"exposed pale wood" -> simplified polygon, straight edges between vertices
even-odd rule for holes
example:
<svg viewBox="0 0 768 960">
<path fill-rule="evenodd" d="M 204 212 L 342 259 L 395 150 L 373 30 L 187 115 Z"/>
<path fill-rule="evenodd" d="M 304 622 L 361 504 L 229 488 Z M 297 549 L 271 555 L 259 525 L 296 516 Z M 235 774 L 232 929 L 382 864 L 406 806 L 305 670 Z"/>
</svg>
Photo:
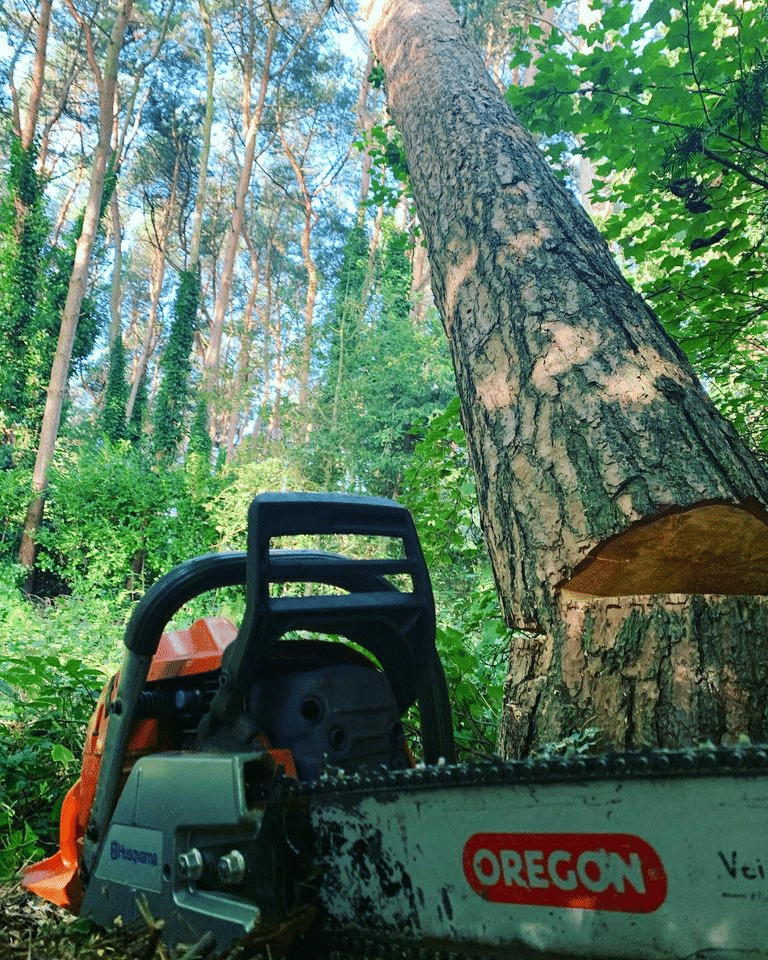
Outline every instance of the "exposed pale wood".
<svg viewBox="0 0 768 960">
<path fill-rule="evenodd" d="M 647 523 L 642 523 L 600 545 L 563 586 L 563 590 L 573 595 L 606 596 L 678 593 L 694 594 L 759 595 L 768 594 L 768 528 L 765 511 L 755 502 L 744 506 L 725 504 L 710 504 L 668 513 Z"/>
</svg>

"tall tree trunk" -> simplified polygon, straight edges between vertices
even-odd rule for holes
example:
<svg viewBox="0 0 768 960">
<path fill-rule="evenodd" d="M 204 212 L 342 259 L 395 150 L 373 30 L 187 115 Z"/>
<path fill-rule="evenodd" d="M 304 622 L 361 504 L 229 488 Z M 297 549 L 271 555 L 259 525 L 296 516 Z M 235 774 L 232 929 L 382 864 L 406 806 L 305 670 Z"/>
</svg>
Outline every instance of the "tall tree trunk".
<svg viewBox="0 0 768 960">
<path fill-rule="evenodd" d="M 52 0 L 41 0 L 37 18 L 37 25 L 35 49 L 30 89 L 28 99 L 26 116 L 23 127 L 20 131 L 21 142 L 25 150 L 29 150 L 33 143 L 37 132 L 37 125 L 42 98 L 47 58 L 47 46 L 50 23 Z M 14 103 L 14 113 L 18 108 Z"/>
<path fill-rule="evenodd" d="M 205 0 L 197 0 L 204 28 L 206 60 L 206 104 L 202 134 L 197 187 L 191 237 L 188 268 L 192 271 L 196 270 L 198 265 L 207 180 L 214 110 L 214 88 L 215 72 L 213 34 L 209 10 Z"/>
<path fill-rule="evenodd" d="M 308 403 L 310 368 L 311 364 L 314 316 L 318 286 L 318 273 L 312 252 L 312 230 L 317 218 L 313 210 L 314 194 L 309 190 L 302 166 L 288 142 L 283 128 L 278 120 L 278 134 L 284 152 L 295 175 L 299 192 L 299 203 L 301 207 L 304 221 L 300 241 L 303 262 L 307 275 L 307 283 L 304 308 L 304 325 L 299 372 L 299 390 L 298 399 L 300 408 L 305 411 Z"/>
<path fill-rule="evenodd" d="M 225 458 L 228 462 L 233 458 L 242 423 L 250 418 L 251 400 L 249 386 L 252 362 L 251 354 L 256 302 L 261 289 L 261 265 L 258 251 L 249 237 L 245 238 L 250 262 L 250 288 L 243 316 L 242 330 L 240 336 L 240 347 L 235 364 L 229 404 L 229 409 L 224 432 Z"/>
<path fill-rule="evenodd" d="M 149 289 L 150 299 L 146 325 L 146 331 L 142 339 L 142 346 L 134 370 L 131 389 L 126 409 L 126 419 L 130 420 L 141 381 L 145 376 L 150 357 L 154 351 L 159 339 L 159 308 L 167 262 L 167 247 L 172 219 L 169 205 L 166 209 L 160 230 L 152 232 L 159 242 L 152 245 L 153 254 L 150 272 Z"/>
<path fill-rule="evenodd" d="M 761 649 L 768 582 L 768 480 L 763 469 L 710 402 L 683 355 L 621 275 L 598 232 L 566 189 L 556 181 L 530 135 L 521 127 L 490 79 L 448 0 L 369 0 L 364 5 L 373 46 L 384 68 L 389 106 L 404 140 L 414 197 L 429 251 L 433 291 L 450 342 L 485 532 L 506 623 L 539 636 L 521 634 L 511 653 L 501 746 L 505 753 L 521 752 L 589 723 L 622 744 L 687 742 L 695 735 L 721 737 L 746 732 L 766 739 L 764 678 L 744 653 L 753 645 Z M 704 601 L 672 594 L 754 594 L 752 599 Z M 667 698 L 666 722 L 651 708 Z M 706 703 L 700 710 L 690 698 L 695 689 Z M 653 688 L 641 695 L 640 676 Z"/>
<path fill-rule="evenodd" d="M 230 225 L 228 230 L 217 296 L 214 308 L 205 363 L 209 388 L 215 383 L 219 364 L 225 316 L 229 307 L 236 256 L 243 228 L 245 205 L 249 191 L 257 139 L 267 95 L 272 55 L 274 50 L 276 27 L 273 21 L 270 28 L 263 64 L 258 98 L 254 109 L 250 105 L 250 71 L 246 70 L 244 74 L 243 112 L 244 126 L 244 153 L 239 175 Z"/>
<path fill-rule="evenodd" d="M 117 7 L 110 35 L 100 87 L 99 129 L 82 229 L 76 248 L 74 264 L 62 317 L 58 341 L 50 378 L 32 481 L 34 498 L 28 508 L 19 555 L 19 562 L 31 570 L 34 565 L 36 535 L 42 520 L 45 489 L 57 438 L 75 334 L 87 283 L 91 254 L 99 225 L 103 193 L 110 152 L 119 57 L 126 25 L 132 6 L 132 0 L 121 0 Z"/>
<path fill-rule="evenodd" d="M 368 103 L 372 86 L 369 78 L 375 64 L 375 58 L 371 50 L 364 68 L 364 72 L 358 97 L 356 112 L 358 124 L 365 138 L 369 135 L 374 123 L 374 119 L 369 110 Z M 358 221 L 362 226 L 365 217 L 366 203 L 370 189 L 371 179 L 371 157 L 369 149 L 363 149 L 361 157 L 360 199 L 358 210 Z"/>
<path fill-rule="evenodd" d="M 278 374 L 278 360 L 273 361 L 273 356 L 280 357 L 281 345 L 281 335 L 279 327 L 280 309 L 279 303 L 275 306 L 277 299 L 274 292 L 273 273 L 274 268 L 273 241 L 271 234 L 267 235 L 264 259 L 265 299 L 262 315 L 264 331 L 263 342 L 263 354 L 261 359 L 262 377 L 262 399 L 261 406 L 265 412 L 269 407 L 271 397 L 273 376 L 276 380 Z M 269 423 L 269 419 L 265 415 L 264 419 Z"/>
<path fill-rule="evenodd" d="M 309 38 L 319 26 L 333 0 L 324 0 L 317 9 L 313 10 L 301 35 L 291 48 L 274 74 L 270 75 L 277 34 L 277 22 L 271 14 L 268 38 L 262 67 L 259 92 L 255 106 L 251 108 L 251 74 L 253 47 L 244 52 L 243 62 L 246 68 L 244 75 L 243 96 L 244 154 L 237 185 L 232 217 L 227 236 L 217 296 L 212 319 L 209 340 L 204 362 L 208 390 L 212 388 L 216 381 L 220 358 L 224 322 L 230 301 L 235 262 L 243 228 L 245 203 L 250 187 L 251 174 L 255 157 L 256 141 L 260 128 L 270 84 L 278 85 L 289 65 L 303 48 Z"/>
<path fill-rule="evenodd" d="M 423 324 L 427 314 L 427 310 L 431 303 L 429 262 L 426 248 L 418 237 L 414 244 L 411 258 L 412 266 L 411 300 L 412 304 L 412 321 L 417 325 Z"/>
</svg>

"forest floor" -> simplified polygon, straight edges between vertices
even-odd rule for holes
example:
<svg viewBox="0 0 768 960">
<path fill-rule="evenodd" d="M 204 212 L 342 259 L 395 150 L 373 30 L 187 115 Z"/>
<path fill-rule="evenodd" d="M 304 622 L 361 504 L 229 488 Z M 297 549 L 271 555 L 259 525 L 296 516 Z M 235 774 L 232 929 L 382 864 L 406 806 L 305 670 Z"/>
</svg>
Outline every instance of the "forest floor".
<svg viewBox="0 0 768 960">
<path fill-rule="evenodd" d="M 118 929 L 108 932 L 101 931 L 18 886 L 0 887 L 0 960 L 168 960 L 169 954 L 158 947 L 159 931 L 149 928 L 139 933 Z"/>
<path fill-rule="evenodd" d="M 212 938 L 208 934 L 196 944 L 184 948 L 170 949 L 161 942 L 162 923 L 148 918 L 144 929 L 122 929 L 118 924 L 111 930 L 105 931 L 30 893 L 19 886 L 9 885 L 0 888 L 0 960 L 256 960 L 265 956 L 261 949 L 234 947 L 227 952 L 214 954 Z"/>
<path fill-rule="evenodd" d="M 18 885 L 0 886 L 0 960 L 276 960 L 284 955 L 283 951 L 243 941 L 222 953 L 214 951 L 214 941 L 210 934 L 204 935 L 196 944 L 171 948 L 161 942 L 163 923 L 147 916 L 143 929 L 123 929 L 117 923 L 113 929 L 106 931 L 28 892 Z"/>
</svg>

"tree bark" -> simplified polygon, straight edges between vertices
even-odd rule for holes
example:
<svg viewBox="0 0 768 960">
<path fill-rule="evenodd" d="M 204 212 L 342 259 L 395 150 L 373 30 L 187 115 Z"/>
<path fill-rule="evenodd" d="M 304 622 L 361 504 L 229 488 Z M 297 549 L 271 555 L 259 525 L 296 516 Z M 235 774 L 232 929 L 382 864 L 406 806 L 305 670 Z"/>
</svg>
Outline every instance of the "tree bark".
<svg viewBox="0 0 768 960">
<path fill-rule="evenodd" d="M 214 89 L 215 71 L 213 34 L 209 10 L 205 0 L 198 0 L 198 5 L 204 29 L 206 62 L 206 105 L 203 125 L 197 187 L 190 246 L 188 268 L 192 271 L 197 269 L 200 257 L 200 245 L 207 183 L 214 110 Z"/>
<path fill-rule="evenodd" d="M 52 0 L 41 0 L 37 18 L 37 24 L 35 50 L 26 116 L 23 127 L 19 132 L 23 148 L 28 151 L 33 144 L 37 131 L 38 120 L 42 98 L 47 58 L 47 47 L 50 24 Z M 14 115 L 19 107 L 14 103 Z"/>
<path fill-rule="evenodd" d="M 603 625 L 602 645 L 637 643 L 640 636 L 656 650 L 686 629 L 696 643 L 708 636 L 693 606 L 670 597 L 670 593 L 767 593 L 768 483 L 765 472 L 709 400 L 680 349 L 665 334 L 653 312 L 626 283 L 595 227 L 567 190 L 554 177 L 529 134 L 520 126 L 485 70 L 448 0 L 369 0 L 364 6 L 373 47 L 384 68 L 389 107 L 404 140 L 415 201 L 429 252 L 433 290 L 451 346 L 471 460 L 477 479 L 481 515 L 504 615 L 508 625 L 540 635 L 534 640 L 523 635 L 512 653 L 505 708 L 511 727 L 502 733 L 502 750 L 517 752 L 571 731 L 589 715 L 593 725 L 610 731 L 622 683 L 623 655 L 606 662 L 605 688 L 583 700 L 561 675 L 550 690 L 542 679 L 567 662 L 578 666 L 597 622 Z M 709 673 L 706 659 L 688 662 L 689 682 L 676 683 L 674 658 L 659 654 L 656 684 L 681 696 L 678 708 L 697 721 L 680 725 L 684 737 L 719 735 L 706 710 L 697 713 L 687 699 L 700 669 L 724 704 L 730 696 L 725 674 Z M 675 741 L 668 724 L 649 721 L 636 697 L 632 724 L 615 737 L 624 743 Z M 744 702 L 758 704 L 760 685 L 748 670 L 731 678 Z M 742 646 L 753 643 L 763 601 L 743 601 L 748 614 Z M 578 596 L 627 597 L 639 593 L 659 595 L 655 600 L 591 600 L 590 617 L 578 610 Z M 564 698 L 562 710 L 543 704 L 546 692 Z M 568 661 L 566 643 L 576 651 Z"/>
<path fill-rule="evenodd" d="M 19 554 L 19 562 L 30 569 L 34 567 L 36 534 L 42 520 L 45 489 L 57 438 L 75 334 L 87 283 L 91 254 L 101 215 L 101 205 L 110 151 L 119 56 L 125 29 L 132 6 L 132 0 L 121 0 L 116 10 L 106 54 L 103 77 L 97 67 L 93 70 L 100 80 L 99 129 L 82 229 L 78 241 L 53 364 L 48 389 L 32 482 L 34 496 L 27 513 Z"/>
<path fill-rule="evenodd" d="M 581 735 L 606 747 L 629 748 L 643 746 L 683 747 L 704 740 L 733 745 L 741 737 L 768 743 L 768 602 L 765 597 L 676 594 L 605 599 L 560 596 L 560 624 L 549 635 L 520 634 L 513 645 L 498 744 L 504 756 L 525 756 L 538 746 Z"/>
</svg>

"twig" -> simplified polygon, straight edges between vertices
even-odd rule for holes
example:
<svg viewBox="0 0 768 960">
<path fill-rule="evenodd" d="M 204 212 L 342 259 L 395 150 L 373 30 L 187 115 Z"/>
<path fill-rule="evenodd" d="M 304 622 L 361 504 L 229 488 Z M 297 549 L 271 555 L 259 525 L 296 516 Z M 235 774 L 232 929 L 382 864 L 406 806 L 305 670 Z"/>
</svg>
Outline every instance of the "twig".
<svg viewBox="0 0 768 960">
<path fill-rule="evenodd" d="M 164 921 L 155 919 L 150 909 L 146 897 L 142 894 L 136 898 L 136 905 L 141 916 L 150 932 L 148 940 L 140 956 L 139 960 L 151 960 L 154 956 L 164 929 Z"/>
<path fill-rule="evenodd" d="M 211 952 L 215 946 L 215 938 L 210 931 L 204 934 L 191 948 L 178 958 L 178 960 L 200 960 Z"/>
</svg>

